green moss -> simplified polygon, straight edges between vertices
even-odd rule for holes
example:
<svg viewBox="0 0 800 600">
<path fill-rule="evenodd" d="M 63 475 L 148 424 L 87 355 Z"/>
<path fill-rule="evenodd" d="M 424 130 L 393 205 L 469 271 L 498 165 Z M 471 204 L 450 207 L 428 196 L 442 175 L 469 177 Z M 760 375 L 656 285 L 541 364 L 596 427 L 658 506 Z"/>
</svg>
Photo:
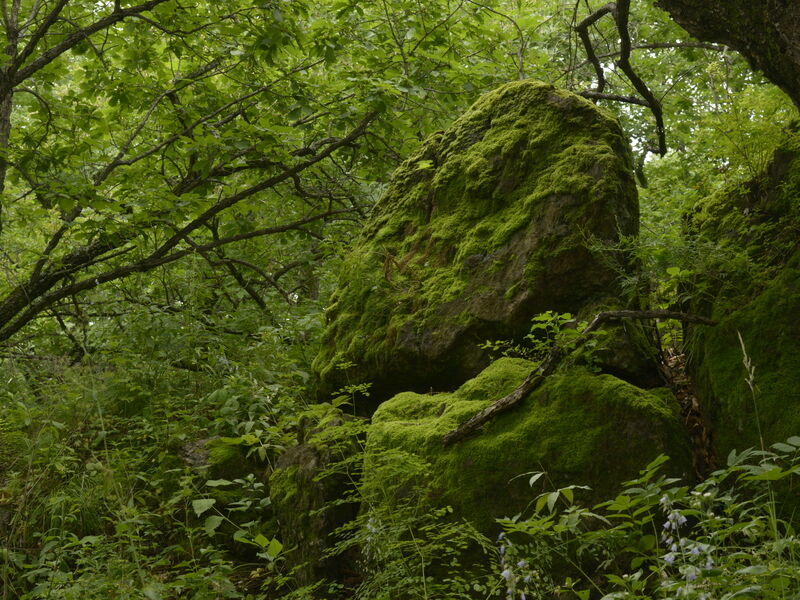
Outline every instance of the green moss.
<svg viewBox="0 0 800 600">
<path fill-rule="evenodd" d="M 723 457 L 732 449 L 760 446 L 758 423 L 768 445 L 800 433 L 800 324 L 796 316 L 800 313 L 800 253 L 798 253 L 780 275 L 756 298 L 730 315 L 718 314 L 722 319 L 719 325 L 695 332 L 694 351 L 699 391 L 711 410 L 719 453 Z M 755 398 L 746 381 L 748 374 L 743 363 L 743 353 L 737 333 L 741 334 L 748 355 L 754 368 Z"/>
<path fill-rule="evenodd" d="M 328 326 L 314 368 L 319 373 L 321 398 L 347 383 L 371 381 L 376 400 L 404 389 L 442 389 L 462 382 L 487 363 L 476 349 L 478 341 L 497 337 L 498 326 L 507 337 L 519 323 L 526 330 L 530 316 L 547 309 L 575 311 L 588 296 L 608 293 L 614 278 L 599 265 L 585 248 L 583 227 L 588 226 L 598 238 L 616 238 L 619 229 L 630 235 L 638 226 L 638 208 L 627 143 L 615 118 L 582 98 L 541 83 L 524 81 L 508 84 L 482 97 L 445 132 L 434 135 L 394 173 L 388 191 L 376 206 L 362 236 L 344 262 L 334 302 L 327 312 Z M 509 320 L 498 325 L 500 305 L 519 307 Z M 358 365 L 345 374 L 335 367 L 342 359 Z M 552 290 L 555 277 L 565 282 L 561 291 Z"/>
<path fill-rule="evenodd" d="M 297 465 L 291 465 L 282 469 L 276 469 L 271 475 L 269 481 L 270 499 L 273 504 L 280 504 L 290 506 L 294 503 L 294 499 L 299 494 L 300 490 L 297 484 L 297 475 L 298 469 Z"/>
<path fill-rule="evenodd" d="M 716 274 L 719 280 L 729 274 L 739 288 L 740 298 L 749 296 L 774 274 L 776 266 L 781 268 L 796 250 L 797 236 L 800 229 L 800 132 L 789 132 L 777 148 L 767 169 L 758 178 L 723 189 L 708 198 L 704 198 L 691 218 L 693 231 L 702 239 L 713 242 L 724 250 L 730 264 L 719 263 Z M 756 266 L 750 274 L 756 280 L 743 285 L 741 274 L 742 264 L 736 264 L 737 257 L 740 263 L 745 259 Z M 720 286 L 715 291 L 734 298 L 737 294 L 732 285 Z"/>
<path fill-rule="evenodd" d="M 713 420 L 718 453 L 724 457 L 730 450 L 760 446 L 759 424 L 767 445 L 800 433 L 800 326 L 796 316 L 800 308 L 800 254 L 797 250 L 797 233 L 800 229 L 800 134 L 791 130 L 776 150 L 770 164 L 760 177 L 735 188 L 721 191 L 705 201 L 703 208 L 692 217 L 694 232 L 723 257 L 709 274 L 698 278 L 693 295 L 703 300 L 694 302 L 693 311 L 708 313 L 721 322 L 715 328 L 695 327 L 692 331 L 691 365 L 696 377 L 699 396 Z M 745 381 L 748 375 L 743 362 L 743 353 L 737 332 L 741 335 L 755 371 L 756 397 Z"/>
<path fill-rule="evenodd" d="M 527 477 L 516 477 L 527 472 L 543 470 L 548 473 L 548 486 L 583 484 L 593 487 L 587 501 L 598 500 L 614 493 L 620 482 L 632 477 L 650 460 L 662 452 L 674 456 L 673 471 L 682 474 L 690 472 L 688 441 L 674 410 L 674 399 L 668 403 L 660 395 L 649 393 L 608 375 L 597 376 L 579 368 L 553 376 L 519 406 L 490 422 L 481 434 L 448 448 L 442 447 L 442 436 L 494 400 L 512 391 L 535 365 L 522 359 L 505 358 L 494 362 L 477 377 L 469 381 L 453 393 L 429 395 L 403 393 L 382 404 L 373 416 L 373 423 L 368 433 L 364 477 L 369 482 L 371 457 L 388 450 L 399 449 L 422 457 L 431 463 L 433 476 L 431 484 L 438 505 L 452 505 L 459 515 L 468 519 L 485 531 L 492 529 L 495 518 L 513 515 L 525 509 L 528 503 L 542 488 L 532 490 L 527 487 Z"/>
<path fill-rule="evenodd" d="M 295 576 L 299 585 L 311 585 L 323 579 L 341 579 L 342 573 L 351 567 L 349 559 L 339 556 L 326 556 L 325 551 L 335 543 L 334 531 L 356 517 L 357 505 L 351 501 L 354 483 L 348 466 L 352 457 L 360 453 L 361 447 L 357 439 L 362 430 L 360 421 L 344 416 L 339 409 L 328 406 L 321 409 L 310 409 L 301 420 L 301 437 L 305 442 L 289 448 L 278 459 L 269 480 L 271 505 L 279 526 L 280 537 L 286 548 L 284 557 L 287 570 L 296 569 Z"/>
<path fill-rule="evenodd" d="M 0 416 L 0 479 L 6 471 L 14 470 L 17 466 L 24 451 L 25 447 L 25 438 L 22 432 L 12 429 L 8 422 Z"/>
</svg>

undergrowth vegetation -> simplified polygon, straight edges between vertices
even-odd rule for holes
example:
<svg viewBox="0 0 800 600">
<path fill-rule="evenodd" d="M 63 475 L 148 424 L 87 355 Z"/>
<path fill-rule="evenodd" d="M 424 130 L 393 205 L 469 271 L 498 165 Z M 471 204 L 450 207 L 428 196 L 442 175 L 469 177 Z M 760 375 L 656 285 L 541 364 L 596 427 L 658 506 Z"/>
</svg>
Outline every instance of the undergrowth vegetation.
<svg viewBox="0 0 800 600">
<path fill-rule="evenodd" d="M 0 60 L 49 68 L 16 84 L 12 137 L 0 133 L 0 188 L 3 207 L 1 304 L 16 303 L 25 323 L 3 316 L 0 367 L 0 600 L 338 599 L 679 600 L 800 600 L 799 480 L 800 434 L 770 445 L 760 436 L 759 405 L 757 357 L 729 361 L 743 399 L 735 415 L 745 423 L 732 435 L 762 440 L 756 449 L 736 449 L 703 481 L 680 481 L 663 474 L 668 458 L 661 456 L 604 502 L 586 505 L 583 481 L 554 489 L 544 471 L 519 474 L 530 482 L 530 503 L 519 515 L 499 515 L 489 535 L 438 502 L 430 465 L 412 453 L 394 450 L 366 456 L 363 443 L 369 423 L 357 416 L 322 425 L 321 418 L 370 395 L 370 381 L 349 381 L 323 408 L 312 403 L 312 362 L 319 350 L 325 310 L 345 257 L 394 167 L 486 90 L 530 76 L 580 90 L 595 86 L 591 62 L 581 58 L 573 27 L 594 2 L 468 2 L 354 1 L 193 2 L 198 14 L 176 2 L 147 18 L 91 35 L 78 23 L 121 7 L 118 1 L 11 2 L 29 16 L 10 42 L 31 41 Z M 664 104 L 671 151 L 655 158 L 651 116 L 637 103 L 615 110 L 633 147 L 641 210 L 640 233 L 611 246 L 591 241 L 598 256 L 619 273 L 626 303 L 727 316 L 779 278 L 800 237 L 800 171 L 771 191 L 768 169 L 778 143 L 786 156 L 800 156 L 795 109 L 781 91 L 764 84 L 734 52 L 695 48 L 649 1 L 637 5 L 636 64 Z M 314 479 L 339 478 L 347 491 L 316 506 L 313 517 L 349 504 L 356 518 L 335 528 L 320 559 L 354 566 L 341 580 L 301 581 L 296 547 L 282 530 L 270 479 L 285 454 L 316 436 L 333 457 Z M 555 343 L 570 348 L 587 317 L 552 311 L 536 317 L 523 340 L 485 343 L 486 350 L 541 361 Z M 661 347 L 692 354 L 681 328 L 659 325 Z M 597 21 L 606 48 L 603 60 L 618 56 L 616 30 Z M 592 366 L 604 346 L 598 338 L 585 345 L 579 360 Z M 82 42 L 62 61 L 49 55 L 64 39 Z M 617 91 L 631 92 L 611 62 L 602 66 Z M 174 263 L 159 262 L 162 239 L 175 240 Z M 246 201 L 228 215 L 211 208 L 237 197 Z M 402 266 L 388 251 L 381 281 Z M 55 277 L 37 296 L 27 296 L 43 274 Z M 772 394 L 773 416 L 785 417 L 782 394 Z M 143 165 L 103 182 L 128 160 Z M 359 365 L 332 359 L 330 368 L 348 372 Z M 342 137 L 363 121 L 363 129 L 349 142 Z M 413 167 L 421 172 L 434 166 L 426 157 Z M 106 253 L 90 254 L 105 241 L 113 241 Z"/>
<path fill-rule="evenodd" d="M 659 474 L 666 456 L 650 464 L 614 498 L 589 508 L 581 504 L 581 485 L 548 490 L 546 473 L 530 473 L 531 502 L 519 516 L 498 515 L 498 537 L 492 541 L 436 503 L 427 485 L 429 465 L 409 453 L 387 452 L 371 457 L 370 478 L 360 481 L 362 454 L 341 455 L 327 474 L 340 471 L 343 463 L 354 477 L 348 501 L 362 506 L 357 518 L 339 529 L 329 555 L 355 555 L 360 574 L 345 590 L 340 582 L 321 582 L 312 590 L 295 585 L 282 563 L 287 549 L 277 537 L 266 478 L 278 453 L 296 441 L 301 403 L 290 380 L 267 387 L 233 372 L 224 377 L 181 377 L 154 364 L 134 382 L 124 369 L 53 366 L 47 377 L 33 377 L 14 361 L 4 362 L 7 391 L 2 420 L 2 565 L 3 598 L 58 598 L 282 598 L 351 597 L 375 600 L 402 598 L 578 598 L 634 599 L 657 598 L 800 598 L 800 541 L 795 530 L 800 459 L 800 437 L 762 449 L 730 453 L 724 467 L 694 486 Z M 349 438 L 362 422 L 340 424 Z"/>
</svg>

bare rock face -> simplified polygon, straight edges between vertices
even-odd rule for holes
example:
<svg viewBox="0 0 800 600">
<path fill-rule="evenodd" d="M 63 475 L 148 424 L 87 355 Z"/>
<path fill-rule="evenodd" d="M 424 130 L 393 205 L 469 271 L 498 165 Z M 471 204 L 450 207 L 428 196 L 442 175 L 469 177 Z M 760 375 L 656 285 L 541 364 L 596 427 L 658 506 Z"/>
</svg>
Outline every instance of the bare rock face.
<svg viewBox="0 0 800 600">
<path fill-rule="evenodd" d="M 337 293 L 327 312 L 328 324 L 315 365 L 320 399 L 349 383 L 371 382 L 370 400 L 358 408 L 365 413 L 398 391 L 452 390 L 488 365 L 488 355 L 478 347 L 484 340 L 520 338 L 528 332 L 532 316 L 548 310 L 577 314 L 588 307 L 616 301 L 615 273 L 587 248 L 589 238 L 615 242 L 620 236 L 638 233 L 638 202 L 627 141 L 614 117 L 580 97 L 542 83 L 524 81 L 508 84 L 482 97 L 446 131 L 434 135 L 399 168 L 343 266 Z"/>
</svg>

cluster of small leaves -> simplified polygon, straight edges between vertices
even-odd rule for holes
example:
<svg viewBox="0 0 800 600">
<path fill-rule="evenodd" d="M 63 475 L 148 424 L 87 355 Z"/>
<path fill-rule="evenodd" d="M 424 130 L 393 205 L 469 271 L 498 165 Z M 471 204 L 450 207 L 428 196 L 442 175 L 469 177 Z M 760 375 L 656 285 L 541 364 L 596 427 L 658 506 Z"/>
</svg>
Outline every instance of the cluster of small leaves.
<svg viewBox="0 0 800 600">
<path fill-rule="evenodd" d="M 530 330 L 518 344 L 512 340 L 503 340 L 487 341 L 480 345 L 481 349 L 489 350 L 492 356 L 518 357 L 536 361 L 544 360 L 556 345 L 568 355 L 582 330 L 588 325 L 588 321 L 580 321 L 570 313 L 558 313 L 554 311 L 547 311 L 532 318 Z M 584 342 L 577 356 L 571 357 L 571 361 L 578 360 L 591 366 L 597 349 L 601 346 L 603 338 L 608 332 L 598 329 L 590 339 Z"/>
</svg>

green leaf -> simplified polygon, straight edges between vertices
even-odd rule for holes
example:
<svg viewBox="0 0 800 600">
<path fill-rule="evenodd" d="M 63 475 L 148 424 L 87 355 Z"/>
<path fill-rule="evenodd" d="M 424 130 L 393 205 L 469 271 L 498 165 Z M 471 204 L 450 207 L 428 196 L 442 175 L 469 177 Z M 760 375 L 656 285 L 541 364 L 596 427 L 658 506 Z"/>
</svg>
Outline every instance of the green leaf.
<svg viewBox="0 0 800 600">
<path fill-rule="evenodd" d="M 732 593 L 728 594 L 722 597 L 722 600 L 731 600 L 735 598 L 755 598 L 760 596 L 761 586 L 749 586 L 742 589 Z"/>
<path fill-rule="evenodd" d="M 533 474 L 529 480 L 529 487 L 533 487 L 533 485 L 545 474 L 542 472 L 537 473 Z"/>
<path fill-rule="evenodd" d="M 208 480 L 206 483 L 207 486 L 212 487 L 220 487 L 230 485 L 234 482 L 224 479 L 217 479 L 215 480 Z"/>
<path fill-rule="evenodd" d="M 745 479 L 752 481 L 774 481 L 779 480 L 791 474 L 793 471 L 785 471 L 777 466 L 773 466 L 765 471 L 756 475 L 751 475 L 745 476 Z"/>
<path fill-rule="evenodd" d="M 638 547 L 643 551 L 647 551 L 653 549 L 656 545 L 656 536 L 649 534 L 644 536 L 639 540 Z"/>
<path fill-rule="evenodd" d="M 247 538 L 247 532 L 242 529 L 238 529 L 233 533 L 232 537 L 234 541 L 251 544 L 253 543 Z"/>
<path fill-rule="evenodd" d="M 218 515 L 212 515 L 207 518 L 204 523 L 204 529 L 208 535 L 213 535 L 213 534 L 223 521 L 223 517 Z"/>
<path fill-rule="evenodd" d="M 151 585 L 149 585 L 142 589 L 142 592 L 148 600 L 162 600 L 163 597 L 157 589 Z"/>
<path fill-rule="evenodd" d="M 550 512 L 553 512 L 556 503 L 559 497 L 559 491 L 555 491 L 548 494 L 547 499 L 547 505 Z"/>
<path fill-rule="evenodd" d="M 198 517 L 207 511 L 216 503 L 216 499 L 199 499 L 192 501 L 192 506 L 194 511 Z"/>
<path fill-rule="evenodd" d="M 778 442 L 772 445 L 772 449 L 773 448 L 781 452 L 790 453 L 796 452 L 798 450 L 795 447 L 785 443 Z"/>
<path fill-rule="evenodd" d="M 763 565 L 755 565 L 740 569 L 736 571 L 737 574 L 750 575 L 761 575 L 767 573 L 769 570 L 767 566 Z"/>
<path fill-rule="evenodd" d="M 269 557 L 273 560 L 277 558 L 280 554 L 283 548 L 283 544 L 274 537 L 269 543 L 267 547 L 266 551 Z"/>
</svg>

